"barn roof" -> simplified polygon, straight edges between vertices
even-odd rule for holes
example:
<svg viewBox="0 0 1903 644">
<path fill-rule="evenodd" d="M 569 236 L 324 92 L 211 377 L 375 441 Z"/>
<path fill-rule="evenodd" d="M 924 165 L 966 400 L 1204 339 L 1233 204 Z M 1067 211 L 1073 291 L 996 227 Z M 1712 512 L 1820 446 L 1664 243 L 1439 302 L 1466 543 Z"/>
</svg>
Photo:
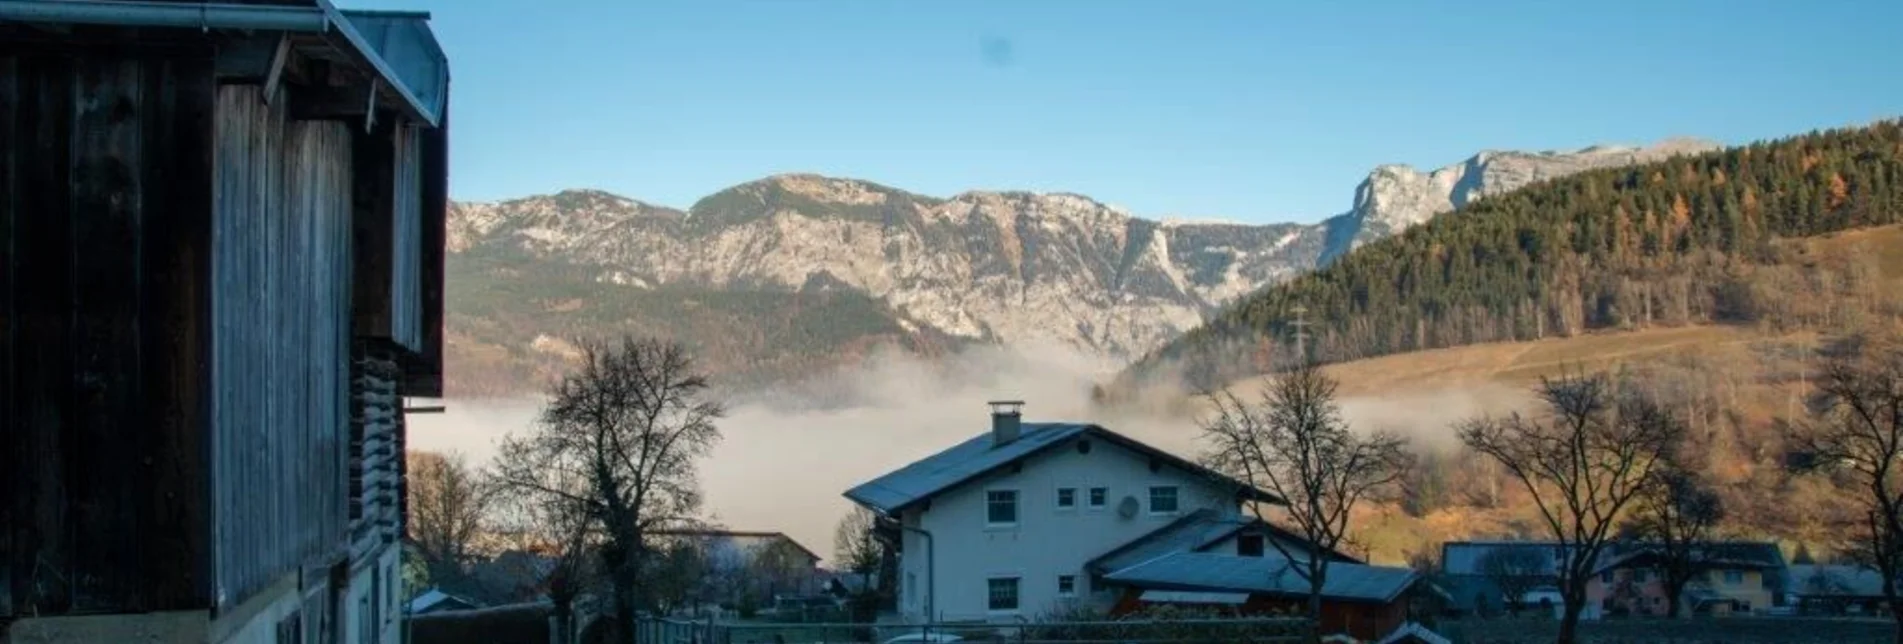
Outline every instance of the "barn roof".
<svg viewBox="0 0 1903 644">
<path fill-rule="evenodd" d="M 217 2 L 78 0 L 55 2 L 23 2 L 16 0 L 0 0 L 0 22 L 135 28 L 186 29 L 240 33 L 283 33 L 288 46 L 308 56 L 346 61 L 379 81 L 373 91 L 405 114 L 433 128 L 442 125 L 447 103 L 448 67 L 446 56 L 428 26 L 427 12 L 341 11 L 328 0 L 278 0 L 270 2 Z M 250 57 L 262 74 L 279 49 L 268 45 L 251 52 L 239 46 L 231 49 Z"/>
</svg>

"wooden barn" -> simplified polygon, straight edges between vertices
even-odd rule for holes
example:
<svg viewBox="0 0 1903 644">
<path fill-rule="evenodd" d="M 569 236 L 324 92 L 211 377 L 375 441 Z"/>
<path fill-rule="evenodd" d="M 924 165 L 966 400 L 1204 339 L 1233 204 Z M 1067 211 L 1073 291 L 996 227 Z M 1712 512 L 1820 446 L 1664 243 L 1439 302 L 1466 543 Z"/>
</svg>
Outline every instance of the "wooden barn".
<svg viewBox="0 0 1903 644">
<path fill-rule="evenodd" d="M 0 395 L 0 642 L 399 642 L 404 398 L 441 396 L 442 242 L 446 207 L 448 67 L 424 14 L 340 11 L 325 0 L 178 1 L 0 0 Z"/>
</svg>

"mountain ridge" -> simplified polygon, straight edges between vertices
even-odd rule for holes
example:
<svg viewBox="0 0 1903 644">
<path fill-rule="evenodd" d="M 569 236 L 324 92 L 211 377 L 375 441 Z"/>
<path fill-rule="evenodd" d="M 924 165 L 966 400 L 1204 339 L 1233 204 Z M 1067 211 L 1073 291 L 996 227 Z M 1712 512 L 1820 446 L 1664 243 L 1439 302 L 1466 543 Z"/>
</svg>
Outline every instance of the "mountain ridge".
<svg viewBox="0 0 1903 644">
<path fill-rule="evenodd" d="M 687 307 L 693 293 L 754 293 L 775 305 L 730 303 L 767 322 L 805 318 L 798 295 L 813 290 L 866 300 L 852 308 L 869 318 L 863 327 L 882 331 L 867 341 L 946 348 L 962 343 L 1053 344 L 1119 360 L 1138 356 L 1197 325 L 1239 297 L 1329 262 L 1359 245 L 1457 209 L 1471 196 L 1509 189 L 1558 175 L 1676 153 L 1675 145 L 1588 149 L 1565 154 L 1483 153 L 1430 172 L 1381 165 L 1356 189 L 1356 200 L 1348 211 L 1313 223 L 1252 223 L 1144 217 L 1079 193 L 967 190 L 949 197 L 923 195 L 863 179 L 785 172 L 730 186 L 681 209 L 588 188 L 497 201 L 452 203 L 447 238 L 451 279 L 498 289 L 505 279 L 560 280 L 594 285 L 558 304 L 486 302 L 481 313 L 457 310 L 451 299 L 453 330 L 466 346 L 519 367 L 548 358 L 533 340 L 558 328 L 527 334 L 536 325 L 559 327 L 561 334 L 591 336 L 619 332 L 658 332 L 679 323 L 662 310 L 603 323 L 582 324 L 567 307 L 605 306 L 599 301 L 648 290 L 644 300 L 663 309 Z M 759 363 L 830 366 L 837 346 L 759 347 L 767 355 L 744 355 L 743 351 L 712 366 L 718 372 L 749 372 Z M 703 335 L 701 327 L 728 327 L 724 334 L 744 333 L 738 323 L 703 319 L 678 338 L 703 349 L 733 342 Z M 789 366 L 764 380 L 797 377 L 806 366 Z"/>
</svg>

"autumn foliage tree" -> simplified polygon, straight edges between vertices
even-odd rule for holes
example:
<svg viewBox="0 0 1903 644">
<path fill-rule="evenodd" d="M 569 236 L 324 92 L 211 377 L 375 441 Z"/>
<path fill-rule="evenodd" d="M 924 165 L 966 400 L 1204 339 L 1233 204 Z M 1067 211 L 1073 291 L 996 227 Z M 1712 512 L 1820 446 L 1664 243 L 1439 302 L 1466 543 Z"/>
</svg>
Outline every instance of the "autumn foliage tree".
<svg viewBox="0 0 1903 644">
<path fill-rule="evenodd" d="M 494 497 L 491 487 L 481 473 L 469 464 L 465 456 L 455 452 L 409 451 L 406 456 L 408 473 L 406 479 L 409 498 L 407 528 L 431 579 L 453 588 L 466 582 L 474 544 L 486 527 Z"/>
</svg>

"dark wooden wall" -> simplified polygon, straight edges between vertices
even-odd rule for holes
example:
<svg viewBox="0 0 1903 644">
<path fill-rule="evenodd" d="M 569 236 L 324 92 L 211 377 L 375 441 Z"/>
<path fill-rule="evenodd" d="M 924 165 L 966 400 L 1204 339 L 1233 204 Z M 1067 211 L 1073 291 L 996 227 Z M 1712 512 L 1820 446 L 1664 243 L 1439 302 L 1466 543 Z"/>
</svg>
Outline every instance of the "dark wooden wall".
<svg viewBox="0 0 1903 644">
<path fill-rule="evenodd" d="M 356 256 L 355 273 L 358 287 L 354 300 L 354 332 L 357 337 L 382 339 L 417 357 L 424 351 L 423 244 L 422 200 L 424 185 L 422 181 L 423 152 L 421 131 L 409 125 L 388 122 L 367 133 L 358 132 L 355 148 L 355 247 L 366 250 Z"/>
<path fill-rule="evenodd" d="M 0 581 L 0 610 L 22 615 L 177 609 L 206 606 L 209 591 L 204 479 L 210 384 L 203 366 L 211 335 L 209 311 L 211 64 L 210 51 L 116 52 L 111 48 L 65 49 L 0 43 L 0 323 Z"/>
<path fill-rule="evenodd" d="M 217 89 L 213 282 L 214 352 L 213 457 L 215 554 L 219 606 L 232 605 L 302 564 L 341 557 L 346 547 L 346 445 L 351 277 L 351 189 L 352 133 L 344 121 L 289 120 L 282 100 L 266 106 L 256 85 L 226 85 Z"/>
</svg>

